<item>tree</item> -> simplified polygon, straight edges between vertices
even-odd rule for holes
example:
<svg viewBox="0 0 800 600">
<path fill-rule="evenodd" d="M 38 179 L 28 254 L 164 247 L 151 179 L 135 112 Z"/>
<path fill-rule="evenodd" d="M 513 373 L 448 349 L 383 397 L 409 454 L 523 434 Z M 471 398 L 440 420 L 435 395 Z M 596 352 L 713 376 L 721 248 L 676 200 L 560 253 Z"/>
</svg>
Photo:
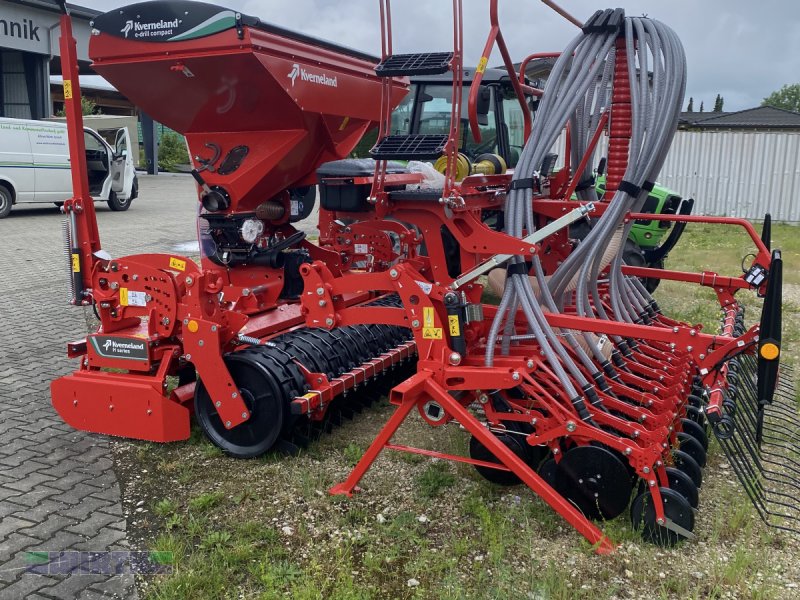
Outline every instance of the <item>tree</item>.
<svg viewBox="0 0 800 600">
<path fill-rule="evenodd" d="M 704 112 L 704 104 L 702 100 L 700 106 L 700 111 L 701 113 Z"/>
<path fill-rule="evenodd" d="M 81 100 L 82 115 L 85 116 L 96 114 L 101 114 L 101 112 L 96 106 L 96 102 L 93 100 L 82 95 Z M 56 116 L 61 117 L 65 117 L 66 115 L 65 109 L 60 109 L 62 110 L 57 111 Z"/>
<path fill-rule="evenodd" d="M 159 144 L 159 168 L 169 172 L 176 171 L 178 166 L 189 164 L 189 157 L 186 144 L 184 137 L 171 131 L 167 131 L 162 134 Z"/>
<path fill-rule="evenodd" d="M 713 112 L 722 112 L 723 108 L 724 100 L 720 94 L 717 94 L 714 105 Z"/>
<path fill-rule="evenodd" d="M 690 97 L 688 105 L 686 111 L 692 113 L 690 112 L 694 112 L 693 97 Z"/>
<path fill-rule="evenodd" d="M 786 84 L 778 90 L 772 93 L 763 100 L 762 106 L 770 106 L 796 112 L 800 112 L 800 83 L 794 84 Z"/>
</svg>

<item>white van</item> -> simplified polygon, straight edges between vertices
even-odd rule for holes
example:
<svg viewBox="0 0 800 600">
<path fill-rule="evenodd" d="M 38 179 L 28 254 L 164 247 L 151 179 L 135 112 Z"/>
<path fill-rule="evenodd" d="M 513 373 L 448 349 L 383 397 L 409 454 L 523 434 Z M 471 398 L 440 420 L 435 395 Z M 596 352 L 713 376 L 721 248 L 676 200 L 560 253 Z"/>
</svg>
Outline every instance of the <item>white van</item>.
<svg viewBox="0 0 800 600">
<path fill-rule="evenodd" d="M 25 203 L 54 203 L 58 206 L 73 195 L 66 123 L 0 118 L 0 218 L 7 217 L 13 206 Z M 113 149 L 95 130 L 84 128 L 84 135 L 90 192 L 95 200 L 105 200 L 113 211 L 124 211 L 128 209 L 132 200 L 138 196 L 138 183 L 132 158 L 130 135 L 127 128 L 118 129 Z"/>
</svg>

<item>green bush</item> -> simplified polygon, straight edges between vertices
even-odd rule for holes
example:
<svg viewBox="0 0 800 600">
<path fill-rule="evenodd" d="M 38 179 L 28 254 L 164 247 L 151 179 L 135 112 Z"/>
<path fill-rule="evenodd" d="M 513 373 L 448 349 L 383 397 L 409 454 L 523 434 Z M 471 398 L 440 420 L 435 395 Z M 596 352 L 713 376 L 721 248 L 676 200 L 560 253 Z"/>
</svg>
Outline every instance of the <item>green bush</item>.
<svg viewBox="0 0 800 600">
<path fill-rule="evenodd" d="M 178 165 L 185 165 L 189 163 L 189 157 L 184 137 L 172 132 L 165 132 L 162 136 L 160 142 L 158 156 L 159 168 L 168 171 L 172 172 L 176 171 Z"/>
</svg>

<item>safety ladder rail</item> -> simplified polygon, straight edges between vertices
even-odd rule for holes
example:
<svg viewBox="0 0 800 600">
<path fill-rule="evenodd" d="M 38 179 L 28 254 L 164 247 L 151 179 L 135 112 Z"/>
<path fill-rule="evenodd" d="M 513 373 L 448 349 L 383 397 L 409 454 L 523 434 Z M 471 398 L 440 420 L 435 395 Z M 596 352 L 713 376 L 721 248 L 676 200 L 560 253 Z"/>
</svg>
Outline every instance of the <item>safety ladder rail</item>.
<svg viewBox="0 0 800 600">
<path fill-rule="evenodd" d="M 525 84 L 522 77 L 518 77 L 500 28 L 498 12 L 498 0 L 490 0 L 490 32 L 480 59 L 476 68 L 468 100 L 468 110 L 470 129 L 475 142 L 480 144 L 481 140 L 477 111 L 477 100 L 480 86 L 490 56 L 496 43 L 500 52 L 511 83 L 521 107 L 524 123 L 524 140 L 527 141 L 531 131 L 532 123 L 531 112 L 525 100 L 525 93 L 541 95 L 542 91 Z"/>
<path fill-rule="evenodd" d="M 393 159 L 436 158 L 443 153 L 448 157 L 442 197 L 448 198 L 455 194 L 456 159 L 458 154 L 463 77 L 463 19 L 462 0 L 452 0 L 453 12 L 453 52 L 443 52 L 393 55 L 392 22 L 390 0 L 380 0 L 381 38 L 381 61 L 376 67 L 376 74 L 382 78 L 381 112 L 377 142 L 370 152 L 376 161 L 370 199 L 375 204 L 386 199 L 385 185 L 388 160 Z M 392 112 L 390 78 L 409 75 L 445 73 L 448 69 L 452 72 L 453 86 L 451 101 L 450 127 L 446 136 L 442 134 L 425 134 L 413 136 L 391 135 L 391 116 Z"/>
</svg>

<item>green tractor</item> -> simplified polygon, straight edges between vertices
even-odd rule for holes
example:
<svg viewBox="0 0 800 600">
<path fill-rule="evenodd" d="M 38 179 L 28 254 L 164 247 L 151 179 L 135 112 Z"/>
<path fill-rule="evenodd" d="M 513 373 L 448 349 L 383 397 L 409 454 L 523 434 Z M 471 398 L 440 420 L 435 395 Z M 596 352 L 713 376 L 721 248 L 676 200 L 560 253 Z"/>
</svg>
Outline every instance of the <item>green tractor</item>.
<svg viewBox="0 0 800 600">
<path fill-rule="evenodd" d="M 669 221 L 641 219 L 634 221 L 623 251 L 623 258 L 628 265 L 664 269 L 664 260 L 677 243 L 685 229 L 686 223 L 673 223 Z M 650 192 L 640 212 L 657 215 L 691 214 L 694 202 L 692 198 L 684 200 L 680 195 L 666 187 L 656 184 Z M 602 159 L 597 171 L 595 187 L 599 195 L 605 194 L 606 176 L 604 172 L 605 159 Z M 651 294 L 659 286 L 660 278 L 644 278 L 643 283 Z"/>
<path fill-rule="evenodd" d="M 502 158 L 505 167 L 514 169 L 524 146 L 524 115 L 507 72 L 501 69 L 486 69 L 483 74 L 477 106 L 478 120 L 482 138 L 480 143 L 474 141 L 467 120 L 467 101 L 474 76 L 474 69 L 464 69 L 461 137 L 459 151 L 474 164 L 486 157 L 494 155 Z M 391 134 L 417 134 L 448 133 L 450 124 L 452 85 L 451 74 L 412 77 L 409 93 L 392 113 Z M 653 220 L 636 220 L 625 245 L 623 257 L 628 265 L 663 269 L 665 258 L 682 234 L 685 224 Z M 656 214 L 691 214 L 693 199 L 683 200 L 676 192 L 656 184 L 645 202 L 641 212 Z M 570 229 L 571 238 L 582 239 L 587 234 L 591 224 L 586 220 L 574 224 Z M 604 158 L 598 167 L 595 186 L 599 194 L 605 193 Z M 448 269 L 454 277 L 461 271 L 459 262 L 454 255 L 448 262 Z M 642 282 L 649 291 L 653 292 L 661 281 L 656 278 L 645 278 Z M 531 95 L 527 103 L 533 116 L 539 99 Z M 367 135 L 361 145 L 368 149 L 374 142 L 373 136 Z M 486 214 L 486 218 L 494 222 L 502 215 Z M 447 247 L 454 244 L 454 240 L 445 240 Z"/>
</svg>

